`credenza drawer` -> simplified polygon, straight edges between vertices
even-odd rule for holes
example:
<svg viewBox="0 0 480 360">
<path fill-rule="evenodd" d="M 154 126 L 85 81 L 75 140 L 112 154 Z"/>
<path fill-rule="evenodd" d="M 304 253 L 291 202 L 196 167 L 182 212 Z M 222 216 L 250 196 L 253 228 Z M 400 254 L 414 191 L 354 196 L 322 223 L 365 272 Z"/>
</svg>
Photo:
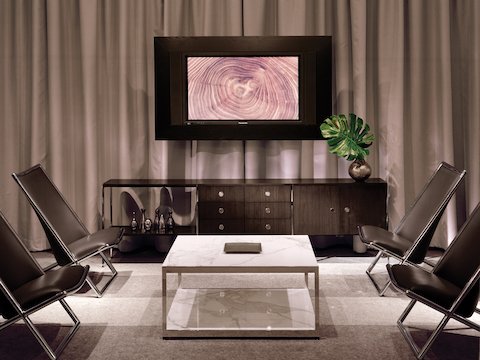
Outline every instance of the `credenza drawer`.
<svg viewBox="0 0 480 360">
<path fill-rule="evenodd" d="M 245 233 L 258 234 L 291 234 L 291 224 L 290 219 L 245 219 Z"/>
<path fill-rule="evenodd" d="M 206 219 L 201 221 L 199 225 L 199 232 L 202 234 L 239 234 L 244 233 L 244 219 Z"/>
<path fill-rule="evenodd" d="M 221 185 L 209 186 L 202 185 L 198 187 L 198 196 L 199 202 L 223 202 L 236 201 L 243 202 L 245 199 L 245 191 L 243 186 L 225 186 Z"/>
<path fill-rule="evenodd" d="M 236 218 L 244 218 L 245 212 L 245 207 L 243 202 L 198 202 L 198 209 L 199 219 L 213 219 Z"/>
<path fill-rule="evenodd" d="M 248 186 L 245 186 L 245 202 L 290 202 L 291 193 L 290 190 L 290 186 L 284 185 L 252 185 Z"/>
<path fill-rule="evenodd" d="M 291 215 L 291 204 L 288 202 L 264 202 L 260 203 L 254 202 L 245 203 L 245 217 L 251 219 L 275 219 L 273 218 L 282 219 L 290 219 Z"/>
</svg>

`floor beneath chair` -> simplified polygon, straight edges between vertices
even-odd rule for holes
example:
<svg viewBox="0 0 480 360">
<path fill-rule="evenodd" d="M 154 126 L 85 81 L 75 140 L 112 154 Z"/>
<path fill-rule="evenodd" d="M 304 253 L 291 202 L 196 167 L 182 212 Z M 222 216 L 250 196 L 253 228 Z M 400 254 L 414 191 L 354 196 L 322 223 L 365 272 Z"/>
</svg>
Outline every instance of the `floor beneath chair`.
<svg viewBox="0 0 480 360">
<path fill-rule="evenodd" d="M 113 256 L 119 275 L 101 299 L 93 298 L 88 291 L 66 299 L 82 322 L 79 330 L 62 354 L 62 359 L 192 359 L 263 359 L 267 360 L 316 359 L 414 359 L 413 354 L 396 326 L 396 320 L 407 304 L 409 299 L 390 289 L 386 296 L 380 299 L 364 271 L 373 258 L 367 254 L 359 256 L 349 253 L 347 249 L 330 249 L 317 254 L 320 273 L 320 340 L 213 339 L 193 340 L 163 340 L 161 326 L 161 255 L 143 253 Z M 471 330 L 465 330 L 457 322 L 451 322 L 427 355 L 427 359 L 480 359 L 480 334 Z M 2 359 L 47 359 L 24 325 L 15 325 L 0 332 L 0 354 Z M 286 281 L 293 284 L 303 281 L 303 276 L 264 274 L 265 275 L 227 276 L 186 275 L 184 280 L 215 287 L 226 283 L 259 287 Z M 66 318 L 58 306 L 50 306 L 34 316 L 34 322 L 50 324 L 41 327 L 49 342 L 56 344 L 65 331 Z M 409 325 L 414 327 L 414 338 L 419 341 L 424 341 L 439 318 L 438 313 L 419 305 L 412 313 Z M 41 263 L 47 264 L 52 258 L 49 253 L 34 253 Z M 102 270 L 98 261 L 92 259 L 91 263 L 96 270 Z M 377 277 L 386 279 L 386 274 L 380 266 Z M 475 315 L 475 320 L 480 322 L 480 316 Z"/>
</svg>

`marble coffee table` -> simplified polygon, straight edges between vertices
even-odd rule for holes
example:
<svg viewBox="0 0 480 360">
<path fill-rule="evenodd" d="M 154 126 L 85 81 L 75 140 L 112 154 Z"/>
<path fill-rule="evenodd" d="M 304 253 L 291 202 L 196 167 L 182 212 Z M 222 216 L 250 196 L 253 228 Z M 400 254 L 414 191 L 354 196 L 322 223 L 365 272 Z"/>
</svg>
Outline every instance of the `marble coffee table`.
<svg viewBox="0 0 480 360">
<path fill-rule="evenodd" d="M 162 301 L 163 307 L 162 324 L 163 338 L 191 337 L 319 337 L 319 291 L 318 266 L 308 236 L 288 235 L 188 235 L 177 237 L 162 266 Z M 225 242 L 260 242 L 262 246 L 262 253 L 224 253 Z M 313 274 L 313 289 L 309 288 L 309 274 Z"/>
</svg>

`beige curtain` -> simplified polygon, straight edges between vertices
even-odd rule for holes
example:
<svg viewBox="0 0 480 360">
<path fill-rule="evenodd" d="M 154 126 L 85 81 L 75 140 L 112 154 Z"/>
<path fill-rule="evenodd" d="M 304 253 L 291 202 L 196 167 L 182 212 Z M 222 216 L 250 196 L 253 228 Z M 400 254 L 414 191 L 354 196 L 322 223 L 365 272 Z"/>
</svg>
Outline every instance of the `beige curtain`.
<svg viewBox="0 0 480 360">
<path fill-rule="evenodd" d="M 347 177 L 348 162 L 329 154 L 324 141 L 154 141 L 153 36 L 226 35 L 332 35 L 334 40 L 334 113 L 356 112 L 370 123 L 377 137 L 368 160 L 373 166 L 375 176 L 384 178 L 389 184 L 388 208 L 391 228 L 395 226 L 438 162 L 444 160 L 469 171 L 464 192 L 466 204 L 461 197 L 450 205 L 433 244 L 444 247 L 457 231 L 457 215 L 462 219 L 462 209 L 468 213 L 480 199 L 480 24 L 480 3 L 475 0 L 367 0 L 46 0 L 42 1 L 0 0 L 0 126 L 2 137 L 0 152 L 0 208 L 34 251 L 46 248 L 46 240 L 37 220 L 10 175 L 37 163 L 42 164 L 90 230 L 98 229 L 100 221 L 101 184 L 110 178 L 235 178 L 239 177 L 258 178 Z"/>
</svg>

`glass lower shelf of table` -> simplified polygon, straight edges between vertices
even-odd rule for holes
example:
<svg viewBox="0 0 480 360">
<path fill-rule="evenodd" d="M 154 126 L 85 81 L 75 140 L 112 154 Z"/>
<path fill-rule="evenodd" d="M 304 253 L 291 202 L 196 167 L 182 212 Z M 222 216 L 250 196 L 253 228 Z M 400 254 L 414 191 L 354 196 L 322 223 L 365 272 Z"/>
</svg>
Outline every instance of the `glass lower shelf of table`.
<svg viewBox="0 0 480 360">
<path fill-rule="evenodd" d="M 285 289 L 244 289 L 190 289 L 178 288 L 175 292 L 167 317 L 166 331 L 168 336 L 219 336 L 233 337 L 258 336 L 267 337 L 271 336 L 308 337 L 315 331 L 315 314 L 309 289 L 305 288 Z"/>
</svg>

